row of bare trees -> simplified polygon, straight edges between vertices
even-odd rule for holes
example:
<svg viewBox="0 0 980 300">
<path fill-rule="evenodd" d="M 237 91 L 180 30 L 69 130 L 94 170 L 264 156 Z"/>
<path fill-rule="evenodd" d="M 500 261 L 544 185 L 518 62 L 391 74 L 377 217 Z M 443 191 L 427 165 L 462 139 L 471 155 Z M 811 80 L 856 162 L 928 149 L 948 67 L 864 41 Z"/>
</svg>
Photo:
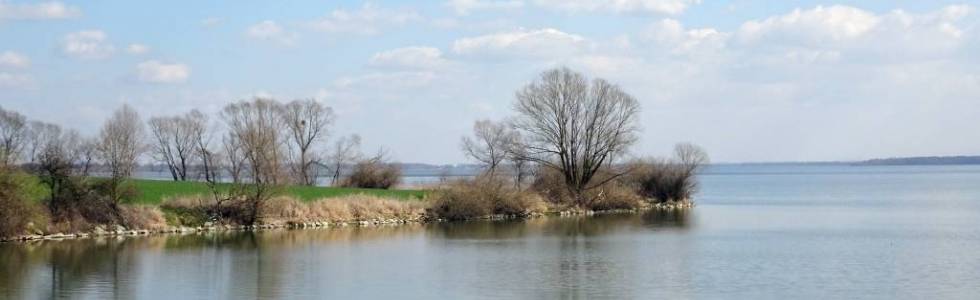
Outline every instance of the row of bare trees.
<svg viewBox="0 0 980 300">
<path fill-rule="evenodd" d="M 63 129 L 60 125 L 30 120 L 19 113 L 0 108 L 0 132 L 3 143 L 0 153 L 0 168 L 7 170 L 19 163 L 37 175 L 48 188 L 47 207 L 54 219 L 70 218 L 77 215 L 87 215 L 88 219 L 97 219 L 108 222 L 118 221 L 118 206 L 124 197 L 123 180 L 131 176 L 143 147 L 143 126 L 137 113 L 131 107 L 123 106 L 104 123 L 98 135 L 93 137 L 83 137 L 74 129 Z M 104 169 L 108 179 L 98 185 L 97 189 L 78 179 L 89 175 L 96 163 Z M 81 202 L 86 202 L 86 208 L 100 207 L 109 209 L 82 209 Z"/>
<path fill-rule="evenodd" d="M 330 148 L 326 144 L 330 128 L 335 118 L 330 108 L 314 100 L 298 100 L 286 103 L 257 98 L 228 104 L 220 111 L 216 121 L 196 109 L 181 115 L 152 117 L 145 124 L 133 108 L 124 104 L 105 122 L 97 136 L 84 137 L 74 130 L 38 121 L 30 121 L 22 114 L 0 108 L 0 166 L 23 165 L 37 173 L 51 189 L 53 195 L 71 178 L 88 176 L 97 170 L 106 177 L 106 193 L 112 203 L 119 203 L 126 195 L 121 188 L 125 180 L 131 177 L 143 155 L 163 164 L 174 181 L 202 180 L 212 187 L 216 200 L 249 199 L 249 210 L 256 211 L 262 199 L 269 197 L 274 187 L 286 184 L 314 185 L 323 167 L 328 167 L 333 184 L 339 184 L 344 169 L 366 160 L 360 153 L 360 138 L 356 135 L 338 138 Z M 219 183 L 229 181 L 236 188 L 218 189 Z"/>
</svg>

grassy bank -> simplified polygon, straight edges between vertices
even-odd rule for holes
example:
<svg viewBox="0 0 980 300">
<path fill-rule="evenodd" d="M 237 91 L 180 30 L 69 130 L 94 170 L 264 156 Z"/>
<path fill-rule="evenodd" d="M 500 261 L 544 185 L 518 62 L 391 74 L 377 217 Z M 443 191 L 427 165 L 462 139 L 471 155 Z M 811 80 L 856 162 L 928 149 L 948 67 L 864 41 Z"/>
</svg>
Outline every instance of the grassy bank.
<svg viewBox="0 0 980 300">
<path fill-rule="evenodd" d="M 204 182 L 182 182 L 158 180 L 132 180 L 133 185 L 139 193 L 138 197 L 133 200 L 133 204 L 159 205 L 166 199 L 171 198 L 201 196 L 210 195 L 210 191 Z M 426 195 L 424 190 L 388 190 L 332 187 L 288 186 L 280 193 L 284 196 L 289 196 L 304 201 L 311 201 L 326 198 L 333 198 L 352 195 L 367 195 L 385 198 L 390 198 L 406 200 L 421 199 Z M 226 184 L 218 187 L 220 189 L 227 189 L 231 186 Z"/>
</svg>

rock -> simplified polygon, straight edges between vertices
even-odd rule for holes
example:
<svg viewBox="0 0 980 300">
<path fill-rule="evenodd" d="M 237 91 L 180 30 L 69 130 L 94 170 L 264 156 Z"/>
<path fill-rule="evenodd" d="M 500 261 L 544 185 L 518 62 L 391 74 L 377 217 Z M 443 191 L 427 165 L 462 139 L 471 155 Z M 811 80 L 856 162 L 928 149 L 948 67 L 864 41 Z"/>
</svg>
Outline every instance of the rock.
<svg viewBox="0 0 980 300">
<path fill-rule="evenodd" d="M 115 225 L 114 227 L 114 231 L 119 232 L 121 232 L 126 231 L 126 228 L 120 225 Z"/>
<path fill-rule="evenodd" d="M 212 227 L 214 224 L 211 222 L 205 222 L 204 225 L 204 227 Z"/>
<path fill-rule="evenodd" d="M 108 233 L 106 231 L 103 225 L 97 225 L 93 230 L 93 234 L 98 235 L 104 235 Z"/>
</svg>

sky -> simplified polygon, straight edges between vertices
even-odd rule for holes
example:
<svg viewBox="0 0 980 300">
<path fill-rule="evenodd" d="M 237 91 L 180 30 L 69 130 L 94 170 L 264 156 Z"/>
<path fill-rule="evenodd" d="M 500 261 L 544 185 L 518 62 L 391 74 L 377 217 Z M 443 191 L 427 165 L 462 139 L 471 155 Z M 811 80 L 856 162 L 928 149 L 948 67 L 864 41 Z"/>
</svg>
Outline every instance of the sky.
<svg viewBox="0 0 980 300">
<path fill-rule="evenodd" d="M 268 96 L 283 101 L 312 98 L 333 108 L 337 116 L 330 138 L 356 133 L 362 136 L 365 152 L 384 146 L 400 161 L 443 164 L 468 162 L 459 149 L 460 140 L 479 119 L 501 120 L 510 116 L 515 92 L 547 69 L 566 66 L 591 78 L 604 78 L 636 97 L 642 106 L 640 140 L 630 152 L 635 156 L 667 155 L 675 143 L 690 142 L 703 146 L 715 162 L 828 161 L 903 156 L 980 154 L 980 3 L 937 1 L 838 1 L 581 0 L 315 1 L 108 1 L 38 2 L 0 0 L 0 105 L 36 119 L 78 129 L 84 134 L 94 134 L 113 110 L 126 102 L 145 117 L 180 114 L 195 108 L 213 114 L 230 102 Z"/>
</svg>

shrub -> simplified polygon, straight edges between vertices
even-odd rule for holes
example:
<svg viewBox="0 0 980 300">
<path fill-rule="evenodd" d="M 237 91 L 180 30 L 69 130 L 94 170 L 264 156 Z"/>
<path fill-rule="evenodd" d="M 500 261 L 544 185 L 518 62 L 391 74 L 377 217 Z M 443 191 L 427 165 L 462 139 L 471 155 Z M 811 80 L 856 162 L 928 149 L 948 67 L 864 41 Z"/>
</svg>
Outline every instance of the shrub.
<svg viewBox="0 0 980 300">
<path fill-rule="evenodd" d="M 584 192 L 577 201 L 568 188 L 560 172 L 552 169 L 542 169 L 537 172 L 531 189 L 547 198 L 549 202 L 577 206 L 584 209 L 595 210 L 628 209 L 634 209 L 639 207 L 642 199 L 633 189 L 612 179 L 617 173 L 605 168 L 596 173 L 597 178 L 592 180 L 598 182 L 606 182 L 598 186 L 592 187 Z"/>
<path fill-rule="evenodd" d="M 540 213 L 547 210 L 547 206 L 541 197 L 530 192 L 515 190 L 511 185 L 500 180 L 486 177 L 481 177 L 471 180 L 463 180 L 452 183 L 432 193 L 433 201 L 429 212 L 437 217 L 453 220 L 459 220 L 479 218 L 497 214 L 502 215 L 525 217 L 533 213 Z"/>
<path fill-rule="evenodd" d="M 46 223 L 44 212 L 42 208 L 38 205 L 37 200 L 43 192 L 37 179 L 22 172 L 14 170 L 4 167 L 0 167 L 0 237 L 12 237 L 24 233 L 29 223 L 34 222 L 37 224 Z"/>
<path fill-rule="evenodd" d="M 548 168 L 540 168 L 535 174 L 534 179 L 531 185 L 530 189 L 541 195 L 550 202 L 568 204 L 574 203 L 574 198 L 566 184 L 565 180 L 560 172 L 554 169 Z"/>
<path fill-rule="evenodd" d="M 624 180 L 627 185 L 632 186 L 635 191 L 640 195 L 656 202 L 679 201 L 688 201 L 697 189 L 697 182 L 694 172 L 689 172 L 688 169 L 679 163 L 656 159 L 648 159 L 642 161 L 633 163 L 634 171 L 628 176 Z"/>
<path fill-rule="evenodd" d="M 379 159 L 370 159 L 361 161 L 354 165 L 349 175 L 341 182 L 341 186 L 345 187 L 366 188 L 371 188 L 388 189 L 398 184 L 401 178 L 401 172 L 399 167 L 393 164 L 385 162 Z"/>
<path fill-rule="evenodd" d="M 201 226 L 206 222 L 210 221 L 210 217 L 208 213 L 209 209 L 217 207 L 211 198 L 198 196 L 188 197 L 171 198 L 164 200 L 160 206 L 167 223 L 177 226 Z"/>
</svg>

